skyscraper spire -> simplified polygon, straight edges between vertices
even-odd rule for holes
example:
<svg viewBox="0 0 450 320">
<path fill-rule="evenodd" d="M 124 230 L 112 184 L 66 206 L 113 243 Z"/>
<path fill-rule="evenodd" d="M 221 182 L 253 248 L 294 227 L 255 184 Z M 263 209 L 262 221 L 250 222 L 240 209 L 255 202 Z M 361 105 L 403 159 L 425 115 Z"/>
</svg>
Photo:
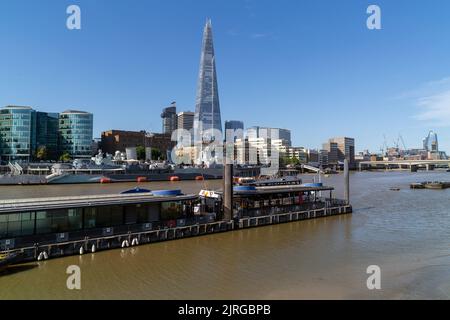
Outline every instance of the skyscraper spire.
<svg viewBox="0 0 450 320">
<path fill-rule="evenodd" d="M 204 134 L 206 130 L 214 129 L 222 132 L 222 128 L 220 108 L 215 61 L 215 56 L 213 43 L 212 26 L 211 19 L 207 19 L 203 34 L 203 38 L 201 54 L 199 75 L 197 88 L 196 107 L 194 123 L 195 135 L 195 140 L 198 141 L 212 140 L 210 136 Z"/>
</svg>

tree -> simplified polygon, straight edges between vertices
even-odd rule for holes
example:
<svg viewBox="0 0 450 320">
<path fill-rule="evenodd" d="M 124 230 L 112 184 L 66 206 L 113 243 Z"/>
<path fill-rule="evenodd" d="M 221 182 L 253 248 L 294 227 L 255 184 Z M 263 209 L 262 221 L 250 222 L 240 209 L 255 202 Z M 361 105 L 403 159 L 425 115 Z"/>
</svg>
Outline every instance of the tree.
<svg viewBox="0 0 450 320">
<path fill-rule="evenodd" d="M 297 166 L 300 165 L 300 161 L 299 158 L 296 157 L 280 156 L 280 162 L 279 162 L 281 167 L 285 167 L 289 165 Z"/>
<path fill-rule="evenodd" d="M 162 153 L 160 149 L 156 148 L 152 148 L 151 151 L 152 160 L 164 159 L 164 155 Z"/>
<path fill-rule="evenodd" d="M 145 159 L 146 157 L 146 151 L 144 147 L 142 146 L 137 146 L 136 149 L 137 160 L 147 160 Z"/>
<path fill-rule="evenodd" d="M 48 158 L 48 154 L 47 147 L 45 146 L 39 146 L 36 152 L 36 158 L 41 161 L 43 160 L 47 160 Z"/>
<path fill-rule="evenodd" d="M 301 165 L 300 164 L 300 159 L 296 157 L 292 157 L 290 160 L 291 164 L 295 166 Z"/>
<path fill-rule="evenodd" d="M 60 156 L 59 160 L 63 162 L 69 162 L 71 159 L 71 155 L 67 152 L 64 153 Z"/>
<path fill-rule="evenodd" d="M 147 157 L 147 156 L 145 147 L 139 145 L 139 146 L 136 147 L 137 160 L 150 160 L 145 158 Z M 151 148 L 151 160 L 165 159 L 164 154 L 163 155 L 159 148 Z"/>
</svg>

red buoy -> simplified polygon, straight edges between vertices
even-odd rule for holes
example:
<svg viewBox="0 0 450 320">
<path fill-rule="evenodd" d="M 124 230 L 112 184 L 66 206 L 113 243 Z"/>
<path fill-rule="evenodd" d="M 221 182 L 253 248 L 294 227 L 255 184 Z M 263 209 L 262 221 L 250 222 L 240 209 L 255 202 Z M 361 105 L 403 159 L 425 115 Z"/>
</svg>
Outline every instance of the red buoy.
<svg viewBox="0 0 450 320">
<path fill-rule="evenodd" d="M 198 176 L 194 179 L 197 181 L 203 181 L 204 179 L 204 177 L 202 176 Z"/>
<path fill-rule="evenodd" d="M 138 183 L 147 182 L 147 177 L 138 177 L 137 180 Z"/>
<path fill-rule="evenodd" d="M 171 183 L 172 182 L 180 181 L 180 178 L 177 176 L 171 176 L 170 179 Z"/>
<path fill-rule="evenodd" d="M 111 183 L 112 182 L 110 178 L 101 178 L 100 181 L 101 184 Z"/>
</svg>

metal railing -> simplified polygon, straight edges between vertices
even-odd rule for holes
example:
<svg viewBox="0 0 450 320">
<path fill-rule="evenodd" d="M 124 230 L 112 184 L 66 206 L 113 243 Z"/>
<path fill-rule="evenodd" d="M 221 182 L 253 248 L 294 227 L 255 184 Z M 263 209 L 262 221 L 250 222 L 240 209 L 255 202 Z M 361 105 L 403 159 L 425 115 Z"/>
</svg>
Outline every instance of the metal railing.
<svg viewBox="0 0 450 320">
<path fill-rule="evenodd" d="M 265 207 L 246 209 L 241 209 L 234 211 L 239 217 L 252 217 L 274 215 L 288 213 L 308 211 L 324 209 L 342 206 L 346 206 L 347 204 L 344 200 L 336 199 L 324 198 L 319 201 L 315 202 L 299 204 L 289 205 L 282 205 L 274 207 Z"/>
</svg>

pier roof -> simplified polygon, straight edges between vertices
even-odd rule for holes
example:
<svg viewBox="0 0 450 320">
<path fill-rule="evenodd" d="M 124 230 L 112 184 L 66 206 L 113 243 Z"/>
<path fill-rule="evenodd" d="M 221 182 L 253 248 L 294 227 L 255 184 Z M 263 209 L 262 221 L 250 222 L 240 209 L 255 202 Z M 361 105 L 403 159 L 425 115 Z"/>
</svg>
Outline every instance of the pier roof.
<svg viewBox="0 0 450 320">
<path fill-rule="evenodd" d="M 96 206 L 119 205 L 149 203 L 173 201 L 190 200 L 197 199 L 197 195 L 163 196 L 155 196 L 151 193 L 141 193 L 137 194 L 114 194 L 104 195 L 82 196 L 60 197 L 38 198 L 3 200 L 0 201 L 0 213 L 32 211 L 71 208 L 76 208 Z"/>
<path fill-rule="evenodd" d="M 262 194 L 285 193 L 299 192 L 324 191 L 329 191 L 334 190 L 334 188 L 325 186 L 319 187 L 310 187 L 299 185 L 283 185 L 285 186 L 279 185 L 281 186 L 270 186 L 256 187 L 255 190 L 235 190 L 234 193 L 235 195 L 239 195 Z"/>
</svg>

